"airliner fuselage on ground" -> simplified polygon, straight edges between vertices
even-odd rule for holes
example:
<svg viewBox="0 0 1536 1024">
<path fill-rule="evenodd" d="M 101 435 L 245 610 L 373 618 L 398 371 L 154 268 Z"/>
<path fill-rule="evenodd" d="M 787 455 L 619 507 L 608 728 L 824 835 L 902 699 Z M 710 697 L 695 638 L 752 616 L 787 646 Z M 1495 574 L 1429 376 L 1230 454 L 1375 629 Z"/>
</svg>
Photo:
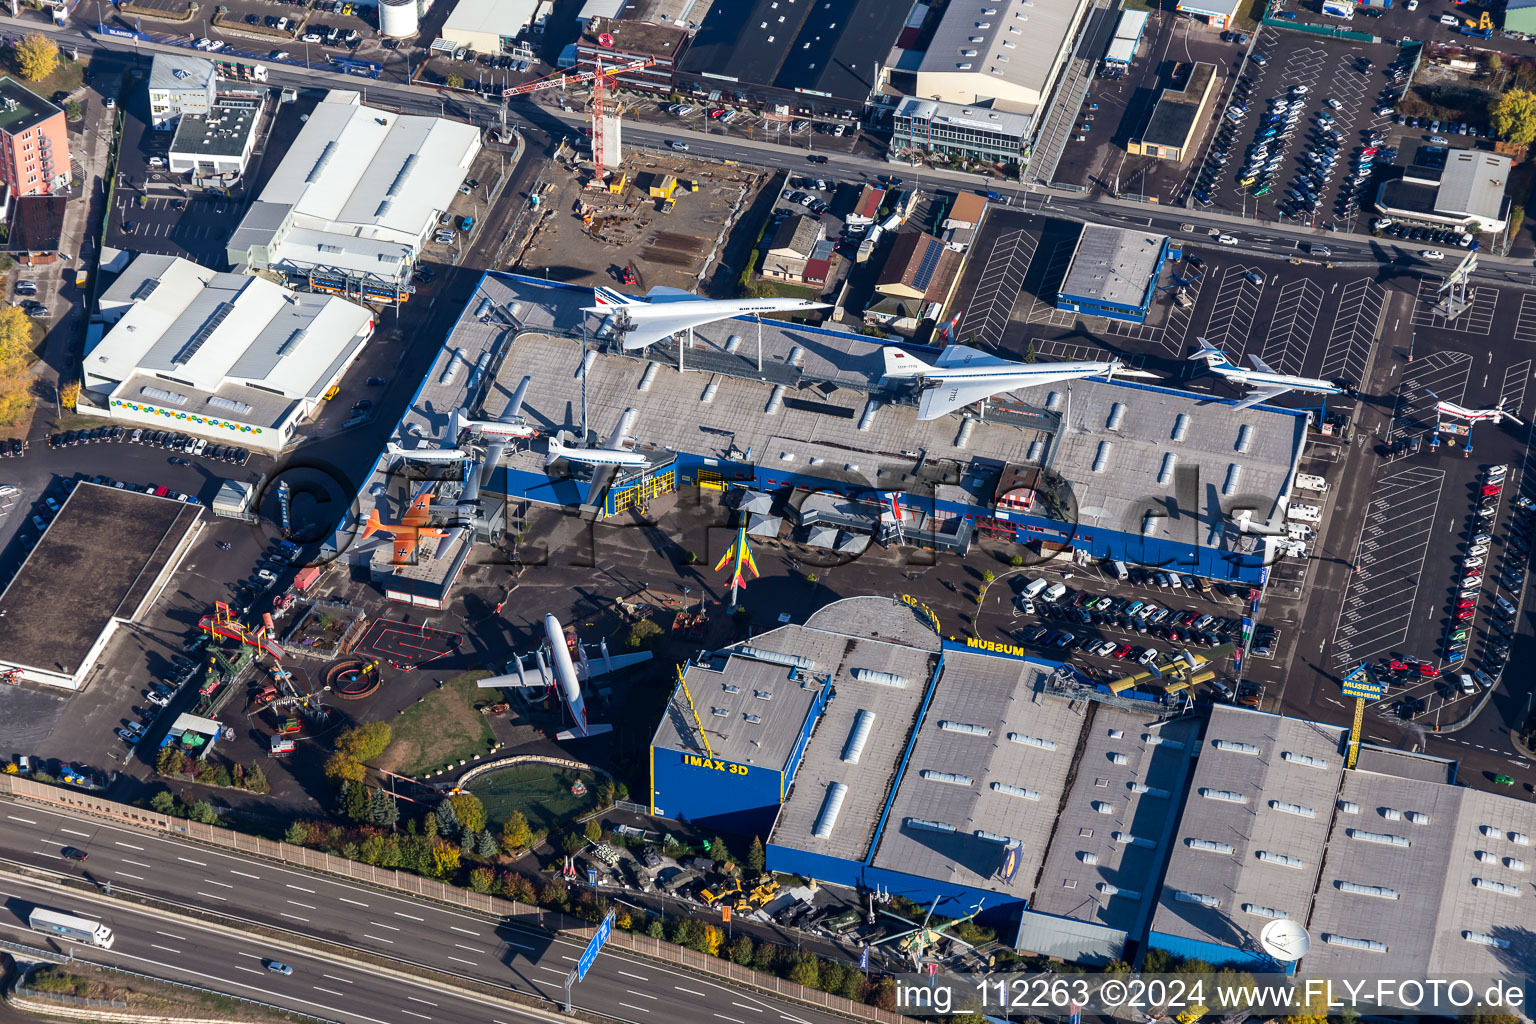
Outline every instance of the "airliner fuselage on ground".
<svg viewBox="0 0 1536 1024">
<path fill-rule="evenodd" d="M 1341 379 L 1333 381 L 1279 373 L 1270 368 L 1256 354 L 1249 357 L 1255 368 L 1250 370 L 1232 364 L 1223 352 L 1207 344 L 1202 337 L 1200 349 L 1188 358 L 1192 361 L 1204 361 L 1212 373 L 1254 390 L 1236 405 L 1235 409 L 1245 409 L 1270 400 L 1293 390 L 1326 395 L 1340 394 L 1354 396 L 1357 392 L 1353 384 Z"/>
</svg>

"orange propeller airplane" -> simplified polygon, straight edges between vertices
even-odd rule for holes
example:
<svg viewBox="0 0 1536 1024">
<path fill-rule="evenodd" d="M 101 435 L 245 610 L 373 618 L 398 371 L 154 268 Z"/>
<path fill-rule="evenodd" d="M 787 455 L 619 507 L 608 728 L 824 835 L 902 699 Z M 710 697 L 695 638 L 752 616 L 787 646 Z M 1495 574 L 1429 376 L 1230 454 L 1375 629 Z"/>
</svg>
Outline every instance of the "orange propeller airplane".
<svg viewBox="0 0 1536 1024">
<path fill-rule="evenodd" d="M 447 537 L 447 532 L 427 525 L 430 521 L 429 505 L 432 495 L 426 491 L 415 499 L 398 524 L 384 524 L 377 509 L 371 513 L 364 527 L 362 538 L 366 540 L 377 532 L 390 533 L 393 537 L 393 559 L 395 564 L 411 564 L 422 541 L 426 539 Z"/>
</svg>

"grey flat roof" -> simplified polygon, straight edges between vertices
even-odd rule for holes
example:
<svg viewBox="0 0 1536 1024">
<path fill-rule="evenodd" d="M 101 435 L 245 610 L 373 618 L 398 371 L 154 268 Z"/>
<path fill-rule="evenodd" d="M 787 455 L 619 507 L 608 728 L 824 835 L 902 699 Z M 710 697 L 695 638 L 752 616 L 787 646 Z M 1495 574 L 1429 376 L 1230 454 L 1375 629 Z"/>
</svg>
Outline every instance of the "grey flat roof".
<svg viewBox="0 0 1536 1024">
<path fill-rule="evenodd" d="M 1059 292 L 1062 297 L 1075 297 L 1135 306 L 1141 304 L 1148 294 L 1160 254 L 1168 241 L 1168 236 L 1152 232 L 1085 223 Z"/>
<path fill-rule="evenodd" d="M 1260 929 L 1273 917 L 1259 908 L 1278 911 L 1305 926 L 1321 865 L 1343 770 L 1342 745 L 1347 729 L 1222 705 L 1212 709 L 1188 797 L 1183 806 L 1151 928 L 1156 932 L 1238 947 L 1252 946 Z M 1175 898 L 1177 891 L 1216 897 L 1221 903 L 1215 908 Z M 1298 859 L 1299 867 L 1260 858 L 1260 851 Z M 1276 808 L 1277 801 L 1314 811 L 1312 816 Z M 1199 842 L 1216 842 L 1232 848 L 1230 853 L 1201 848 Z M 1205 794 L 1237 793 L 1247 801 L 1243 804 Z"/>
<path fill-rule="evenodd" d="M 1440 181 L 1440 187 L 1436 200 L 1436 210 L 1447 213 L 1473 215 L 1489 219 L 1499 219 L 1504 208 L 1505 192 L 1512 163 L 1511 157 L 1476 150 L 1456 149 L 1449 153 Z"/>
<path fill-rule="evenodd" d="M 688 663 L 683 674 L 709 745 L 702 741 L 681 686 L 676 687 L 654 739 L 654 745 L 779 770 L 785 765 L 828 669 L 822 662 L 829 652 L 816 633 L 802 636 L 803 628 L 794 625 L 754 639 L 751 648 L 798 654 L 819 661 L 809 672 L 744 654 L 742 644 Z"/>
<path fill-rule="evenodd" d="M 155 53 L 152 58 L 148 88 L 155 90 L 179 90 L 195 87 L 205 86 L 209 78 L 215 76 L 214 62 L 205 58 L 185 54 Z"/>
<path fill-rule="evenodd" d="M 1159 96 L 1142 137 L 1142 142 L 1166 146 L 1184 147 L 1188 142 L 1199 112 L 1201 103 L 1215 73 L 1215 65 L 1203 62 L 1195 62 L 1183 90 L 1164 89 Z"/>
<path fill-rule="evenodd" d="M 1194 717 L 1160 722 L 1125 708 L 1091 702 L 1093 711 L 1079 755 L 1075 779 L 1060 809 L 1055 834 L 1030 909 L 1138 935 L 1156 895 L 1157 875 L 1163 860 L 1201 725 Z M 1111 805 L 1112 813 L 1102 813 L 1103 804 Z M 1112 895 L 1103 885 L 1121 890 Z M 1130 836 L 1152 845 L 1128 841 Z"/>
<path fill-rule="evenodd" d="M 15 109 L 6 109 L 0 105 L 0 131 L 10 135 L 17 135 L 30 129 L 62 111 L 60 107 L 30 90 L 10 77 L 0 77 L 0 100 L 16 102 Z"/>
<path fill-rule="evenodd" d="M 1054 671 L 1054 663 L 952 651 L 945 651 L 942 673 L 914 743 L 872 863 L 876 867 L 1028 899 L 1032 894 L 1071 774 L 1087 707 L 1040 695 L 1040 680 Z M 1006 851 L 1003 843 L 975 835 L 979 831 L 1021 842 L 1021 863 L 1010 885 L 997 876 Z M 974 735 L 944 727 L 943 723 L 982 727 L 987 734 Z M 994 783 L 1031 791 L 1038 799 L 993 788 Z M 913 824 L 914 820 L 950 826 L 952 832 L 936 831 Z M 1050 749 L 1020 741 L 1028 737 L 1049 742 Z"/>
<path fill-rule="evenodd" d="M 237 157 L 244 153 L 247 140 L 254 131 L 256 110 L 252 108 L 216 104 L 207 115 L 185 114 L 180 118 L 170 149 L 171 154 L 193 157 L 204 156 Z"/>
<path fill-rule="evenodd" d="M 1043 4 L 1027 0 L 952 0 L 929 45 L 919 69 L 920 73 L 963 74 L 960 64 L 971 65 L 977 81 L 975 92 L 989 96 L 997 90 L 987 80 L 997 78 L 1043 95 L 1058 57 L 1068 44 L 1068 33 L 1082 4 L 1068 0 Z"/>
<path fill-rule="evenodd" d="M 0 596 L 0 657 L 5 663 L 70 674 L 78 671 L 100 634 L 113 618 L 128 619 L 135 614 L 189 528 L 194 524 L 202 507 L 124 489 L 80 482 L 69 495 L 54 520 Z"/>
<path fill-rule="evenodd" d="M 836 666 L 828 666 L 836 692 L 805 751 L 797 776 L 769 836 L 773 843 L 855 861 L 865 860 L 883 807 L 937 661 L 938 638 L 919 623 L 909 607 L 890 597 L 862 597 L 841 600 L 818 612 L 817 627 L 845 640 L 846 653 Z M 823 840 L 812 835 L 827 789 L 835 782 L 847 786 L 847 793 L 831 835 Z M 854 724 L 862 711 L 875 717 L 856 764 L 842 760 Z M 854 668 L 890 673 L 908 680 L 906 687 L 889 686 L 854 678 Z"/>
</svg>

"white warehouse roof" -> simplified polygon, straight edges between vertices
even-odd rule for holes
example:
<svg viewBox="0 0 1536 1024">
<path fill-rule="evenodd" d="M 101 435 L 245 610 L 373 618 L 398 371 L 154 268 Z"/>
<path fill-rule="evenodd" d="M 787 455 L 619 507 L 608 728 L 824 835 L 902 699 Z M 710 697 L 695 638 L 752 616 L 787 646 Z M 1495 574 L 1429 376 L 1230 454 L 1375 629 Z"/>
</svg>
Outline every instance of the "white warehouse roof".
<svg viewBox="0 0 1536 1024">
<path fill-rule="evenodd" d="M 330 265 L 396 278 L 396 270 L 407 265 L 436 221 L 438 213 L 447 210 L 481 146 L 479 130 L 472 125 L 424 115 L 405 115 L 362 105 L 358 93 L 334 89 L 319 103 L 230 242 L 232 263 L 246 263 L 241 256 L 253 247 L 271 247 L 266 264 Z"/>
<path fill-rule="evenodd" d="M 370 310 L 338 298 L 292 292 L 262 278 L 209 270 L 177 257 L 141 253 L 102 296 L 99 309 L 113 326 L 83 360 L 87 389 L 115 388 L 115 397 L 193 412 L 201 405 L 211 406 L 210 414 L 243 420 L 266 419 L 263 408 L 285 409 L 296 401 L 315 402 L 371 335 L 373 320 Z"/>
</svg>

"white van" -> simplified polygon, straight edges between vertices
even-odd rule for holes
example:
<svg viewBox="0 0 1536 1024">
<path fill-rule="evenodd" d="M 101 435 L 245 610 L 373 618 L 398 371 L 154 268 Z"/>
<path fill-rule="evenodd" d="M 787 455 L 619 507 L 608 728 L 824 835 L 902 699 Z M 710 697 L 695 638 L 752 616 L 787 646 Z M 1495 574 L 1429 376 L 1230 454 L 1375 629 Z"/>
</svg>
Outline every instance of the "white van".
<svg viewBox="0 0 1536 1024">
<path fill-rule="evenodd" d="M 1457 27 L 1459 23 L 1455 16 L 1448 14 L 1442 14 L 1438 19 L 1440 24 L 1449 27 Z"/>
<path fill-rule="evenodd" d="M 1129 576 L 1128 568 L 1125 562 L 1120 560 L 1113 560 L 1110 564 L 1111 570 L 1117 580 L 1125 581 Z"/>
<path fill-rule="evenodd" d="M 1030 599 L 1037 597 L 1041 592 L 1045 590 L 1049 584 L 1045 579 L 1036 578 L 1031 580 L 1022 588 L 1021 595 L 1023 598 Z"/>
<path fill-rule="evenodd" d="M 1044 591 L 1042 595 L 1043 599 L 1047 601 L 1054 602 L 1059 600 L 1068 592 L 1065 583 L 1057 582 L 1049 585 Z"/>
<path fill-rule="evenodd" d="M 1476 692 L 1476 685 L 1472 677 L 1465 673 L 1459 673 L 1458 678 L 1460 691 L 1464 694 L 1470 694 Z"/>
</svg>

